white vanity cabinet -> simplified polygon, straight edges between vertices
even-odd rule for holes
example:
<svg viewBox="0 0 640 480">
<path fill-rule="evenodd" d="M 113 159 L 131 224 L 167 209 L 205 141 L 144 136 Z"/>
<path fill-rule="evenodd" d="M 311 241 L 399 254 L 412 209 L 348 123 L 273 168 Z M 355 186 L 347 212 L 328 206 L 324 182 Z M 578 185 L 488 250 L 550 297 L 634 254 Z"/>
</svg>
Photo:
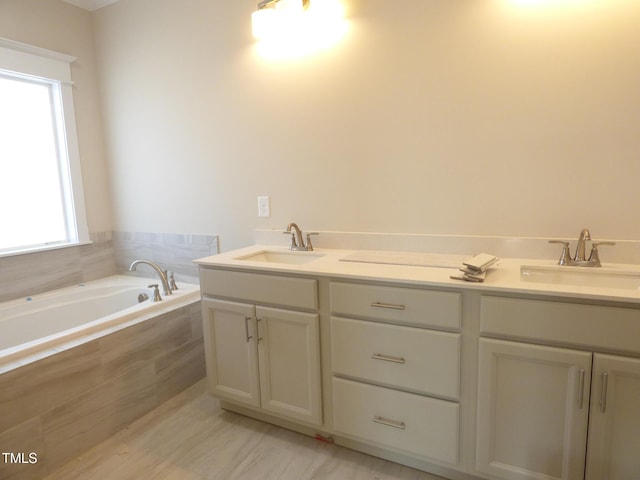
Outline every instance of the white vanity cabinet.
<svg viewBox="0 0 640 480">
<path fill-rule="evenodd" d="M 260 274 L 201 268 L 202 303 L 207 377 L 211 394 L 226 400 L 313 425 L 322 425 L 319 331 L 319 317 L 317 313 L 317 283 L 315 279 Z"/>
<path fill-rule="evenodd" d="M 478 408 L 476 455 L 477 471 L 508 480 L 545 479 L 583 480 L 589 408 L 589 386 L 591 375 L 591 353 L 572 350 L 497 340 L 481 339 L 479 349 Z"/>
<path fill-rule="evenodd" d="M 333 281 L 330 286 L 333 411 L 333 426 L 337 434 L 420 458 L 455 465 L 459 460 L 459 413 L 461 334 L 457 333 L 461 322 L 461 295 L 456 293 Z"/>
<path fill-rule="evenodd" d="M 589 431 L 587 474 L 587 480 L 637 480 L 640 475 L 640 359 L 612 355 L 594 354 L 593 382 Z"/>
<path fill-rule="evenodd" d="M 476 453 L 476 470 L 504 480 L 537 479 L 587 480 L 637 479 L 640 469 L 640 360 L 630 357 L 596 353 L 600 350 L 626 350 L 632 355 L 640 355 L 640 313 L 637 309 L 524 299 L 483 296 L 481 304 L 481 335 L 494 338 L 481 338 L 479 348 Z M 563 347 L 531 344 L 535 342 L 567 346 Z"/>
</svg>

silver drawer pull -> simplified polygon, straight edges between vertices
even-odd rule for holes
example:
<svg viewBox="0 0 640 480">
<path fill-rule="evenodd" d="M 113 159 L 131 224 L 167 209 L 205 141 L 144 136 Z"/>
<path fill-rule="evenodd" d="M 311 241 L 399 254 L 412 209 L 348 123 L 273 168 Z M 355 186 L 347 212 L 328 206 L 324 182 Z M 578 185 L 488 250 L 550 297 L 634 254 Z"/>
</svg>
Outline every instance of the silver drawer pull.
<svg viewBox="0 0 640 480">
<path fill-rule="evenodd" d="M 377 423 L 395 428 L 404 430 L 406 427 L 405 423 L 389 419 L 379 416 L 373 416 L 375 417 L 371 420 L 375 423 Z"/>
<path fill-rule="evenodd" d="M 403 364 L 407 363 L 404 357 L 400 357 L 390 356 L 378 353 L 375 353 L 371 355 L 371 359 L 395 363 Z"/>
<path fill-rule="evenodd" d="M 370 304 L 371 307 L 388 309 L 401 310 L 405 310 L 405 305 L 397 304 L 389 304 L 378 302 L 374 302 Z"/>
</svg>

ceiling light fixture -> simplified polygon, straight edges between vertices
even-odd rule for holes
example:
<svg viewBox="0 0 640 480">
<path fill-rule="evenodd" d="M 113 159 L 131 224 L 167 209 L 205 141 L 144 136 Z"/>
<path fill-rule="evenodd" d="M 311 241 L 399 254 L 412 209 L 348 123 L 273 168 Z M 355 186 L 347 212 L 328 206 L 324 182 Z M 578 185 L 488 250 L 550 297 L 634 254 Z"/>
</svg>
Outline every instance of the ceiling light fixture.
<svg viewBox="0 0 640 480">
<path fill-rule="evenodd" d="M 252 13 L 252 29 L 254 37 L 259 39 L 266 38 L 276 32 L 282 27 L 284 22 L 291 22 L 295 21 L 295 16 L 303 12 L 310 5 L 310 0 L 263 0 L 258 5 L 258 9 Z"/>
</svg>

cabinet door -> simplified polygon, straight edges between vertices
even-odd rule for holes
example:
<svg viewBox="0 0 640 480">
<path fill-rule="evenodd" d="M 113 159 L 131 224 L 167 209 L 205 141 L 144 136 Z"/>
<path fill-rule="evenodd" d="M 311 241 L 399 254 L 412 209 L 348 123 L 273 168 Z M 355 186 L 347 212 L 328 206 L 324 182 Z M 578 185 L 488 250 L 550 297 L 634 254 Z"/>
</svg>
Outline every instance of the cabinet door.
<svg viewBox="0 0 640 480">
<path fill-rule="evenodd" d="M 583 479 L 585 459 L 592 353 L 495 340 L 480 339 L 479 359 L 476 464 L 477 470 L 506 480 L 558 479 L 567 480 Z"/>
<path fill-rule="evenodd" d="M 590 419 L 587 476 L 587 480 L 637 480 L 640 475 L 640 360 L 622 357 L 596 354 L 594 362 L 593 388 Z"/>
<path fill-rule="evenodd" d="M 320 374 L 319 329 L 319 315 L 256 306 L 260 382 L 261 386 L 262 409 L 309 423 L 318 425 L 322 424 Z"/>
<path fill-rule="evenodd" d="M 210 393 L 214 396 L 239 402 L 256 407 L 260 405 L 258 366 L 257 359 L 257 345 L 255 337 L 254 309 L 252 305 L 216 300 L 205 299 L 202 303 L 205 351 L 207 375 Z"/>
</svg>

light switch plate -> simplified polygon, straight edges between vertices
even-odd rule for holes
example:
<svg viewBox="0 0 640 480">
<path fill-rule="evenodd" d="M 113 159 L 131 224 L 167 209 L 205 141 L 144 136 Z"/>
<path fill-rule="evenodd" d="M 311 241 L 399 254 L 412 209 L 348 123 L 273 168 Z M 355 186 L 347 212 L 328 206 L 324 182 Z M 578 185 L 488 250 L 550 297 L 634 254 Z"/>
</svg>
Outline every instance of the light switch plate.
<svg viewBox="0 0 640 480">
<path fill-rule="evenodd" d="M 259 196 L 258 199 L 258 216 L 261 217 L 270 217 L 270 200 L 269 196 Z"/>
</svg>

